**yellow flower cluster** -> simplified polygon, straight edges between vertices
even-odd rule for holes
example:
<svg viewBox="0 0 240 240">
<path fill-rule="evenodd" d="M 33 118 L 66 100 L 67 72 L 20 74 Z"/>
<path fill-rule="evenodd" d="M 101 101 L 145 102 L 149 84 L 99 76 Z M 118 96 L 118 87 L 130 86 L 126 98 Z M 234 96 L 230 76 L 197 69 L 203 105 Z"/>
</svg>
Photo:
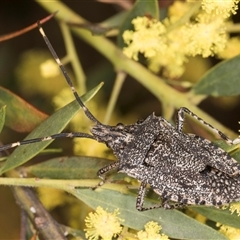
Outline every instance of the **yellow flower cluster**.
<svg viewBox="0 0 240 240">
<path fill-rule="evenodd" d="M 239 217 L 240 215 L 240 203 L 232 203 L 229 208 L 229 211 L 232 213 L 236 212 L 238 215 Z"/>
<path fill-rule="evenodd" d="M 134 25 L 135 31 L 124 31 L 123 36 L 125 43 L 129 45 L 129 47 L 124 49 L 124 53 L 129 57 L 132 58 L 137 61 L 138 59 L 138 54 L 139 52 L 143 54 L 146 58 L 150 58 L 156 55 L 156 53 L 161 52 L 163 53 L 166 49 L 164 49 L 168 46 L 166 46 L 165 40 L 162 36 L 162 34 L 166 32 L 166 29 L 164 25 L 160 22 L 156 20 L 150 20 L 146 17 L 138 17 L 134 19 L 133 18 L 132 24 Z"/>
<path fill-rule="evenodd" d="M 47 60 L 40 65 L 40 69 L 41 75 L 45 78 L 50 78 L 55 77 L 60 75 L 60 71 L 58 66 L 53 59 L 49 59 Z"/>
<path fill-rule="evenodd" d="M 118 209 L 114 210 L 114 212 L 113 213 L 109 213 L 106 211 L 101 207 L 97 207 L 95 214 L 91 212 L 87 217 L 86 216 L 85 223 L 87 228 L 83 230 L 86 232 L 86 237 L 90 240 L 98 240 L 100 236 L 102 240 L 111 240 L 112 238 L 117 236 L 122 230 L 121 223 L 123 220 L 118 217 L 116 217 L 120 214 Z"/>
<path fill-rule="evenodd" d="M 184 73 L 184 64 L 188 61 L 188 57 L 193 57 L 200 54 L 204 58 L 215 55 L 223 51 L 226 46 L 229 37 L 226 31 L 226 20 L 231 14 L 235 14 L 239 0 L 224 0 L 220 1 L 202 0 L 202 6 L 196 15 L 193 16 L 183 23 L 180 23 L 185 14 L 191 9 L 188 2 L 175 1 L 173 5 L 170 7 L 168 17 L 161 22 L 155 19 L 151 19 L 146 17 L 136 17 L 132 22 L 135 31 L 127 30 L 123 33 L 123 39 L 127 46 L 122 50 L 128 57 L 138 61 L 139 54 L 141 54 L 148 60 L 148 68 L 155 73 L 162 71 L 163 75 L 169 78 L 178 78 Z"/>
<path fill-rule="evenodd" d="M 39 94 L 46 98 L 50 98 L 55 95 L 66 85 L 64 81 L 59 81 L 60 72 L 58 67 L 54 60 L 48 60 L 50 56 L 49 53 L 41 50 L 30 50 L 23 53 L 20 58 L 20 61 L 15 73 L 18 84 L 18 88 L 25 96 L 32 97 Z M 48 79 L 51 78 L 51 80 Z"/>
<path fill-rule="evenodd" d="M 203 0 L 202 3 L 202 7 L 205 12 L 212 15 L 219 15 L 224 18 L 228 18 L 231 14 L 236 14 L 236 11 L 238 8 L 237 4 L 239 3 L 239 0 L 223 0 L 219 1 L 213 0 Z"/>
<path fill-rule="evenodd" d="M 160 232 L 162 228 L 158 224 L 157 222 L 150 221 L 144 226 L 145 230 L 138 231 L 136 235 L 132 233 L 128 232 L 127 227 L 124 231 L 121 224 L 124 220 L 119 218 L 118 216 L 120 213 L 118 209 L 114 210 L 114 212 L 110 213 L 106 211 L 100 206 L 96 209 L 95 213 L 91 213 L 86 217 L 85 222 L 87 228 L 83 230 L 86 232 L 86 238 L 90 240 L 98 240 L 99 238 L 105 240 L 110 240 L 117 237 L 117 235 L 120 235 L 119 238 L 124 239 L 148 240 L 168 240 L 169 238 L 165 234 L 161 234 Z"/>
<path fill-rule="evenodd" d="M 185 38 L 189 40 L 185 47 L 185 51 L 186 55 L 191 56 L 202 55 L 202 57 L 208 57 L 222 51 L 225 47 L 227 42 L 227 36 L 225 27 L 225 23 L 221 17 L 214 17 L 208 14 L 204 13 L 198 16 L 197 20 L 198 22 L 194 24 L 190 24 L 185 27 Z"/>
<path fill-rule="evenodd" d="M 141 240 L 167 240 L 169 239 L 168 236 L 159 233 L 162 228 L 156 222 L 150 221 L 144 226 L 145 230 L 143 231 L 139 231 L 137 234 L 138 239 Z"/>
</svg>

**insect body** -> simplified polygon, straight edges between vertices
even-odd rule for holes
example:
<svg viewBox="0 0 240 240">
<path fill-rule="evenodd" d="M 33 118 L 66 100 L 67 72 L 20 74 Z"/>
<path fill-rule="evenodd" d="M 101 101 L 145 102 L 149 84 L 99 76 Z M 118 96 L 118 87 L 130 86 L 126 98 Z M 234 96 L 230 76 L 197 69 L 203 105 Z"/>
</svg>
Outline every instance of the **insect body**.
<svg viewBox="0 0 240 240">
<path fill-rule="evenodd" d="M 110 170 L 115 169 L 139 180 L 141 184 L 137 201 L 137 208 L 139 211 L 160 207 L 171 208 L 179 206 L 178 204 L 170 204 L 169 200 L 185 205 L 187 204 L 208 205 L 220 206 L 227 203 L 240 200 L 240 176 L 239 178 L 240 165 L 224 151 L 207 140 L 192 134 L 185 134 L 179 129 L 185 118 L 177 118 L 177 128 L 174 127 L 164 119 L 151 114 L 145 121 L 128 126 L 120 125 L 113 127 L 96 124 L 91 131 L 96 140 L 107 144 L 113 151 L 118 161 L 103 168 L 98 171 L 99 176 L 105 175 Z M 162 198 L 162 203 L 148 208 L 143 208 L 143 201 L 147 184 Z M 189 114 L 195 118 L 200 120 L 197 116 L 185 108 L 180 108 L 178 116 L 183 116 L 184 112 Z M 217 130 L 213 129 L 223 138 L 231 144 L 231 140 Z M 204 123 L 210 128 L 212 128 L 210 124 Z"/>
<path fill-rule="evenodd" d="M 39 141 L 44 141 L 61 137 L 75 137 L 90 138 L 106 144 L 114 153 L 117 158 L 117 161 L 106 166 L 98 171 L 98 176 L 103 180 L 99 185 L 104 183 L 106 173 L 114 169 L 119 172 L 123 172 L 136 179 L 141 183 L 137 199 L 136 208 L 141 211 L 161 207 L 168 208 L 172 208 L 189 204 L 220 206 L 227 203 L 240 200 L 240 165 L 224 151 L 213 144 L 209 141 L 193 134 L 186 134 L 182 132 L 182 128 L 184 121 L 184 114 L 187 114 L 204 124 L 210 129 L 216 133 L 229 144 L 233 144 L 232 140 L 185 108 L 180 109 L 177 116 L 176 127 L 174 127 L 162 117 L 158 117 L 152 114 L 144 120 L 128 126 L 121 124 L 114 126 L 105 125 L 99 122 L 92 114 L 83 103 L 77 93 L 68 75 L 40 25 L 39 23 L 39 29 L 54 58 L 59 66 L 75 97 L 78 102 L 83 109 L 87 117 L 95 123 L 91 131 L 92 135 L 78 132 L 74 133 L 66 133 L 56 134 L 48 137 L 29 140 L 10 144 L 0 147 L 0 151 L 16 146 Z M 162 199 L 161 204 L 155 205 L 147 208 L 143 207 L 145 192 L 148 184 Z"/>
</svg>

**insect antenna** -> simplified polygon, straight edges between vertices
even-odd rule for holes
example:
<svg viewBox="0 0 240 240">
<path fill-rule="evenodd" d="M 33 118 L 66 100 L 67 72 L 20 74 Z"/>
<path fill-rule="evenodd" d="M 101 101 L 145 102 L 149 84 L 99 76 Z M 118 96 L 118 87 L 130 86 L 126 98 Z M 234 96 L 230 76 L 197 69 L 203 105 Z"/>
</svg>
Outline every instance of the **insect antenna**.
<svg viewBox="0 0 240 240">
<path fill-rule="evenodd" d="M 28 144 L 40 142 L 47 141 L 59 138 L 72 138 L 76 137 L 83 138 L 88 138 L 93 139 L 95 138 L 91 135 L 86 133 L 77 132 L 73 132 L 75 133 L 61 133 L 55 134 L 45 137 L 36 138 L 20 141 L 8 144 L 5 145 L 0 147 L 0 152 L 5 150 L 19 146 L 26 145 Z"/>
<path fill-rule="evenodd" d="M 92 114 L 89 110 L 84 104 L 80 98 L 65 68 L 62 64 L 59 58 L 51 44 L 44 31 L 39 21 L 38 22 L 38 27 L 41 34 L 52 55 L 59 67 L 66 80 L 72 91 L 77 101 L 82 108 L 86 116 L 92 121 L 98 124 L 102 125 Z"/>
<path fill-rule="evenodd" d="M 65 68 L 61 62 L 52 45 L 46 35 L 41 25 L 40 21 L 37 22 L 39 30 L 41 34 L 53 57 L 58 65 L 63 75 L 71 89 L 77 101 L 82 108 L 86 116 L 92 121 L 98 125 L 103 125 L 102 123 L 98 121 L 84 104 L 81 99 L 76 90 Z M 46 137 L 42 137 L 31 139 L 20 141 L 13 143 L 8 144 L 0 147 L 0 151 L 2 151 L 19 146 L 38 142 L 47 141 L 59 138 L 72 138 L 76 137 L 83 138 L 95 139 L 95 137 L 89 134 L 85 133 L 78 132 L 75 132 L 71 133 L 60 133 L 51 135 Z"/>
</svg>

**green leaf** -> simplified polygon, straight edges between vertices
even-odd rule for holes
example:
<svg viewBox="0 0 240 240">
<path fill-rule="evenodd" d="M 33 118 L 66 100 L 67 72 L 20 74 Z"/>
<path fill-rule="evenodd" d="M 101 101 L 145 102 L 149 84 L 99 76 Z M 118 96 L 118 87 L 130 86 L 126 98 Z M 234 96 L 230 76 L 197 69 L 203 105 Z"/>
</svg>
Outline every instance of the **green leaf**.
<svg viewBox="0 0 240 240">
<path fill-rule="evenodd" d="M 69 104 L 59 110 L 52 115 L 43 122 L 33 131 L 28 135 L 26 139 L 30 139 L 47 136 L 61 132 L 80 108 L 79 104 L 75 100 Z M 1 169 L 0 174 L 1 174 L 22 164 L 26 162 L 33 157 L 50 144 L 54 140 L 49 140 L 51 141 L 47 141 L 35 143 L 18 147 L 7 159 L 7 160 Z M 96 87 L 83 96 L 83 103 L 89 100 L 96 94 L 103 84 L 101 83 Z"/>
<path fill-rule="evenodd" d="M 213 207 L 190 207 L 191 209 L 200 214 L 201 214 L 211 220 L 217 222 L 236 228 L 240 229 L 240 217 L 235 213 L 232 214 L 228 209 L 223 209 L 225 210 L 215 208 Z"/>
<path fill-rule="evenodd" d="M 60 157 L 49 160 L 42 163 L 39 163 L 32 166 L 26 167 L 26 171 L 40 178 L 61 179 L 90 179 L 97 178 L 97 171 L 101 168 L 109 164 L 110 162 L 109 160 L 93 157 L 88 157 L 78 156 L 76 157 Z"/>
<path fill-rule="evenodd" d="M 121 12 L 120 12 L 114 15 L 107 19 L 106 19 L 102 22 L 101 23 L 102 26 L 109 27 L 119 27 L 119 23 L 120 25 L 126 17 L 128 13 L 127 11 L 123 11 Z"/>
<path fill-rule="evenodd" d="M 152 221 L 158 222 L 162 227 L 162 232 L 172 238 L 181 239 L 224 239 L 228 239 L 217 231 L 191 218 L 177 210 L 173 210 L 157 209 L 141 212 L 137 211 L 135 206 L 136 204 L 136 195 L 125 195 L 121 193 L 111 190 L 106 190 L 102 188 L 98 188 L 98 189 L 94 191 L 90 189 L 80 189 L 76 190 L 75 196 L 84 202 L 88 205 L 95 209 L 100 206 L 106 209 L 110 212 L 118 208 L 120 211 L 120 218 L 124 219 L 124 225 L 134 229 L 141 230 L 147 222 Z"/>
<path fill-rule="evenodd" d="M 193 91 L 197 94 L 201 94 L 215 96 L 230 96 L 239 95 L 240 93 L 239 83 L 240 69 L 239 67 L 240 63 L 240 55 L 237 56 L 229 60 L 223 61 L 212 68 L 203 76 L 199 82 L 199 83 L 194 86 Z"/>
<path fill-rule="evenodd" d="M 13 93 L 6 89 L 2 87 L 0 87 L 0 106 L 7 106 L 6 111 L 6 119 L 5 124 L 12 129 L 18 132 L 30 132 L 44 120 L 48 117 L 47 115 L 35 108 L 31 105 Z"/>
<path fill-rule="evenodd" d="M 0 134 L 1 132 L 5 122 L 6 107 L 7 106 L 4 106 L 0 108 Z"/>
<path fill-rule="evenodd" d="M 122 35 L 125 30 L 129 30 L 133 29 L 133 26 L 131 22 L 133 19 L 139 16 L 145 16 L 156 19 L 159 19 L 159 8 L 158 1 L 156 0 L 147 0 L 149 1 L 143 0 L 137 0 L 134 5 L 130 12 L 129 12 L 127 16 L 121 25 L 118 37 L 118 46 L 122 49 L 125 45 L 123 40 Z"/>
<path fill-rule="evenodd" d="M 73 157 L 59 157 L 40 163 L 30 166 L 26 167 L 25 170 L 28 173 L 32 174 L 38 178 L 59 179 L 99 179 L 97 175 L 97 171 L 103 167 L 107 166 L 109 164 L 113 161 L 95 157 L 77 156 Z M 114 172 L 108 176 L 108 181 L 123 180 L 126 175 L 127 174 Z"/>
<path fill-rule="evenodd" d="M 231 154 L 231 158 L 232 157 L 237 160 L 240 165 L 240 147 L 237 147 L 239 148 Z M 238 145 L 239 146 L 239 143 Z"/>
<path fill-rule="evenodd" d="M 103 26 L 100 24 L 94 24 L 90 23 L 84 24 L 72 23 L 68 23 L 69 26 L 77 27 L 89 30 L 93 35 L 103 35 L 107 34 L 107 33 L 115 28 L 117 27 L 107 27 Z"/>
</svg>

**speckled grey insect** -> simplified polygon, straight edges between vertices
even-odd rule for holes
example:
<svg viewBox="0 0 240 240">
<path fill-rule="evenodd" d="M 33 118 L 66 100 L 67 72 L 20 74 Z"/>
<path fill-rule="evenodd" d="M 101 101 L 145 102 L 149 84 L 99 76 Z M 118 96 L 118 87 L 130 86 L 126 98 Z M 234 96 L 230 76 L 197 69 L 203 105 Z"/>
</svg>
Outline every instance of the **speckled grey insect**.
<svg viewBox="0 0 240 240">
<path fill-rule="evenodd" d="M 92 135 L 78 132 L 74 133 L 62 133 L 42 138 L 33 139 L 6 145 L 0 148 L 0 151 L 17 146 L 40 141 L 44 141 L 61 137 L 75 137 L 90 138 L 106 144 L 114 153 L 118 160 L 97 171 L 98 176 L 102 179 L 100 186 L 104 183 L 106 173 L 114 169 L 124 173 L 136 179 L 141 183 L 136 204 L 136 208 L 140 211 L 156 208 L 163 207 L 167 209 L 193 204 L 197 205 L 220 206 L 233 201 L 240 201 L 240 165 L 224 151 L 207 140 L 195 135 L 182 132 L 185 113 L 199 121 L 211 130 L 217 134 L 229 144 L 233 144 L 240 141 L 238 140 L 234 142 L 221 132 L 213 127 L 185 108 L 180 108 L 177 116 L 176 127 L 174 127 L 162 117 L 158 117 L 152 114 L 144 120 L 128 126 L 121 124 L 114 126 L 105 125 L 99 122 L 86 107 L 81 100 L 74 87 L 66 71 L 46 36 L 39 23 L 39 29 L 54 58 L 62 71 L 76 99 L 84 111 L 87 117 L 95 123 L 91 131 Z M 143 206 L 146 189 L 148 184 L 161 198 L 161 204 L 146 207 Z"/>
<path fill-rule="evenodd" d="M 115 169 L 125 173 L 141 182 L 136 205 L 137 209 L 141 211 L 156 208 L 163 207 L 167 209 L 192 204 L 214 206 L 220 206 L 230 202 L 240 200 L 240 165 L 224 151 L 207 140 L 196 135 L 183 133 L 182 128 L 184 120 L 184 113 L 187 113 L 214 131 L 229 144 L 233 144 L 232 140 L 185 108 L 181 108 L 178 112 L 178 117 L 176 123 L 176 127 L 174 127 L 162 117 L 157 117 L 153 114 L 148 117 L 145 121 L 128 126 L 120 125 L 113 127 L 96 124 L 91 131 L 96 140 L 107 144 L 113 151 L 118 160 L 117 162 L 113 163 L 98 171 L 99 177 L 103 176 L 110 170 Z M 155 205 L 147 208 L 143 207 L 144 197 L 147 184 L 160 196 L 162 200 L 161 204 Z M 178 203 L 172 203 L 171 201 Z"/>
</svg>

